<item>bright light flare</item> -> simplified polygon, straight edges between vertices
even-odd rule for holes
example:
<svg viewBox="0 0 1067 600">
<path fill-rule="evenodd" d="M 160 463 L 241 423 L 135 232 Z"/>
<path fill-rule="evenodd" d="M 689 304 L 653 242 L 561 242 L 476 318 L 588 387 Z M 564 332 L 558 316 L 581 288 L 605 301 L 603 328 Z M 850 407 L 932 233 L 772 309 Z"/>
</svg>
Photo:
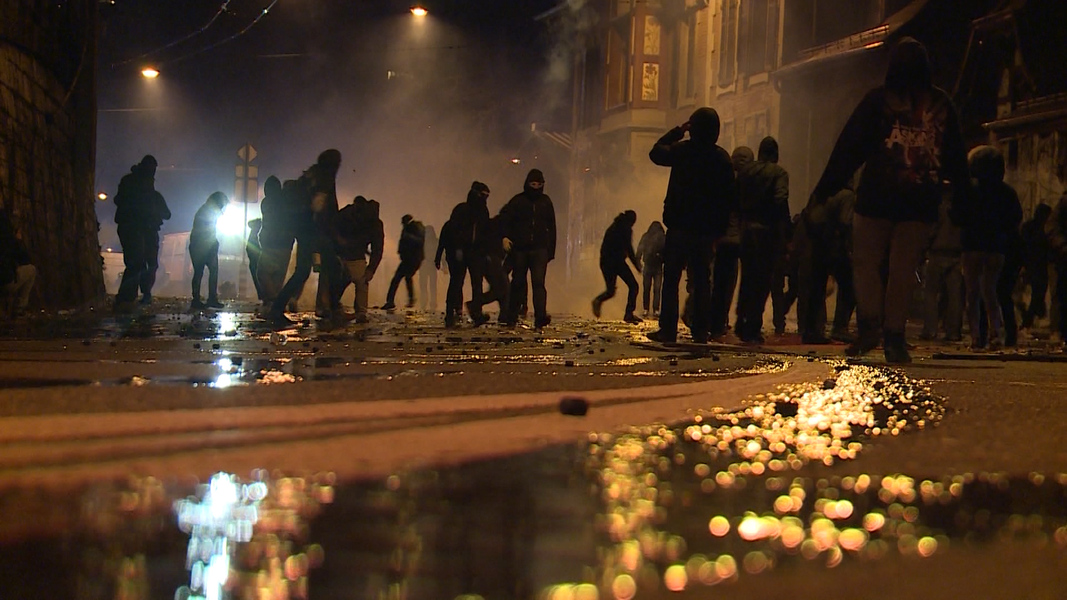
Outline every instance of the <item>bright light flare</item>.
<svg viewBox="0 0 1067 600">
<path fill-rule="evenodd" d="M 108 197 L 108 195 L 104 192 L 100 192 L 97 196 L 100 201 L 106 201 Z"/>
<path fill-rule="evenodd" d="M 158 70 L 152 67 L 144 67 L 141 72 L 142 76 L 147 79 L 153 79 L 157 78 L 160 74 Z"/>
<path fill-rule="evenodd" d="M 216 230 L 218 234 L 226 236 L 241 237 L 245 234 L 244 207 L 230 203 L 219 218 L 216 225 Z"/>
<path fill-rule="evenodd" d="M 428 12 L 424 7 L 419 6 L 415 6 L 411 8 L 411 14 L 416 17 L 423 17 L 427 16 Z"/>
</svg>

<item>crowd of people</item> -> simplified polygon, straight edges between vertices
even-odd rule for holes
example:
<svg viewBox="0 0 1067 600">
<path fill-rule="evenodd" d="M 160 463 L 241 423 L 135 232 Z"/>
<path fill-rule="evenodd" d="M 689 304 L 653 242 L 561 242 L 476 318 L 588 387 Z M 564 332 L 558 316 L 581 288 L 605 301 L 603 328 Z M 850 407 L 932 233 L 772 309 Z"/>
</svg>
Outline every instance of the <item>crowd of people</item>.
<svg viewBox="0 0 1067 600">
<path fill-rule="evenodd" d="M 722 337 L 730 328 L 730 308 L 737 293 L 732 331 L 743 343 L 764 344 L 764 312 L 770 298 L 774 333 L 784 333 L 788 311 L 796 304 L 798 329 L 804 344 L 846 342 L 848 356 L 862 355 L 882 345 L 887 362 L 909 362 L 905 325 L 916 285 L 923 285 L 923 339 L 961 340 L 965 314 L 973 348 L 1011 346 L 1019 341 L 1014 294 L 1020 278 L 1031 288 L 1031 300 L 1021 313 L 1023 328 L 1045 315 L 1049 264 L 1067 276 L 1067 194 L 1054 208 L 1042 203 L 1025 225 L 1018 195 L 1005 181 L 1005 159 L 994 146 L 980 146 L 967 153 L 954 106 L 946 93 L 933 85 L 925 47 L 908 37 L 893 48 L 884 84 L 868 92 L 849 118 L 803 211 L 790 217 L 788 172 L 778 164 L 779 146 L 774 137 L 764 137 L 756 151 L 742 145 L 729 153 L 718 145 L 720 120 L 713 107 L 698 108 L 688 121 L 664 133 L 648 153 L 653 164 L 670 168 L 662 218 L 651 223 L 634 249 L 633 232 L 638 216 L 632 209 L 621 212 L 604 233 L 599 263 L 606 289 L 592 300 L 592 314 L 599 319 L 603 304 L 614 297 L 619 278 L 627 285 L 625 323 L 658 318 L 658 329 L 647 335 L 653 342 L 676 343 L 681 320 L 696 344 Z M 437 233 L 410 215 L 402 217 L 398 248 L 399 261 L 381 309 L 394 310 L 400 282 L 405 283 L 408 308 L 416 305 L 415 277 L 421 270 L 448 268 L 444 323 L 449 328 L 462 324 L 464 309 L 475 327 L 488 322 L 485 307 L 496 302 L 501 325 L 514 326 L 532 301 L 534 327 L 549 325 L 545 278 L 557 246 L 555 210 L 541 171 L 532 169 L 519 192 L 493 217 L 488 210 L 489 186 L 476 180 Z M 338 150 L 327 150 L 296 180 L 268 179 L 248 250 L 253 277 L 267 320 L 280 327 L 294 324 L 287 314 L 313 269 L 319 272 L 315 311 L 323 320 L 368 320 L 368 286 L 381 264 L 385 236 L 377 202 L 360 196 L 340 209 L 334 183 L 342 159 Z M 139 289 L 148 303 L 158 262 L 159 228 L 171 212 L 152 184 L 156 161 L 148 155 L 119 184 L 116 219 L 126 267 L 115 303 L 119 312 L 131 310 Z M 217 308 L 218 239 L 214 229 L 228 198 L 216 191 L 197 212 L 188 246 L 193 265 L 192 309 Z M 423 302 L 436 294 L 435 277 L 421 277 Z M 834 315 L 827 317 L 827 290 L 831 277 L 837 290 Z M 350 284 L 355 288 L 352 312 L 342 309 L 341 297 Z M 1061 307 L 1067 300 L 1067 285 L 1057 285 L 1054 296 Z M 209 273 L 207 300 L 200 299 L 203 270 Z M 679 290 L 685 273 L 687 297 L 681 304 Z M 286 278 L 295 247 L 295 271 Z M 463 299 L 468 275 L 472 297 Z M 642 288 L 642 317 L 636 313 Z M 854 311 L 857 331 L 849 331 Z"/>
</svg>

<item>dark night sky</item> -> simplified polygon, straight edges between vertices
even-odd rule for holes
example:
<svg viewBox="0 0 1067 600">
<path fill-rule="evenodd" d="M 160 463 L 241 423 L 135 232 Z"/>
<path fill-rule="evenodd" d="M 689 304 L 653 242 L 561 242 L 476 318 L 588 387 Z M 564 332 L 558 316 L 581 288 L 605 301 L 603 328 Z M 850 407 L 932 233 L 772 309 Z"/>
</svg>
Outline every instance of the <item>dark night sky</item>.
<svg viewBox="0 0 1067 600">
<path fill-rule="evenodd" d="M 98 80 L 99 96 L 97 188 L 113 195 L 119 179 L 145 153 L 155 154 L 161 165 L 156 182 L 175 214 L 163 231 L 187 231 L 194 210 L 216 189 L 232 194 L 236 150 L 248 140 L 259 150 L 260 183 L 270 174 L 293 179 L 325 148 L 336 147 L 345 155 L 338 184 L 343 205 L 358 193 L 381 200 L 387 227 L 407 211 L 439 226 L 454 203 L 462 200 L 472 179 L 484 180 L 495 190 L 489 204 L 495 209 L 520 188 L 526 169 L 536 165 L 529 140 L 530 122 L 567 125 L 567 83 L 548 79 L 551 46 L 545 24 L 533 18 L 557 4 L 557 0 L 442 0 L 425 2 L 431 17 L 421 21 L 409 14 L 410 3 L 390 0 L 282 0 L 248 32 L 215 48 L 192 54 L 245 28 L 270 0 L 230 0 L 227 10 L 203 34 L 147 58 L 123 62 L 200 29 L 218 11 L 222 0 L 120 0 L 102 8 Z M 114 208 L 107 202 L 97 204 L 106 244 Z M 163 75 L 151 82 L 138 76 L 141 65 L 156 64 Z M 525 163 L 518 168 L 506 160 L 520 154 Z"/>
</svg>

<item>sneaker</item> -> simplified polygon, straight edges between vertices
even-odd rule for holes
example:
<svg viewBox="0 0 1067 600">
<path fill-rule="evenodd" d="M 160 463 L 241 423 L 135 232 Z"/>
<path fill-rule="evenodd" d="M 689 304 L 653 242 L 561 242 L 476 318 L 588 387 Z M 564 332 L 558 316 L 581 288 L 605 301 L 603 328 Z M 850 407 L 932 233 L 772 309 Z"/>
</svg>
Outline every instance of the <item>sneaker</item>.
<svg viewBox="0 0 1067 600">
<path fill-rule="evenodd" d="M 203 305 L 209 308 L 216 309 L 220 309 L 225 308 L 225 305 L 216 299 L 210 299 Z"/>
<path fill-rule="evenodd" d="M 912 362 L 903 332 L 886 332 L 883 347 L 886 362 L 892 364 L 904 364 Z"/>
<path fill-rule="evenodd" d="M 386 303 L 381 306 L 381 309 L 387 311 L 391 311 L 396 309 L 396 304 L 391 301 Z"/>
<path fill-rule="evenodd" d="M 878 347 L 879 343 L 877 335 L 872 333 L 861 333 L 845 350 L 845 355 L 851 357 L 857 357 L 865 354 Z"/>
<path fill-rule="evenodd" d="M 535 329 L 541 329 L 551 324 L 551 317 L 548 315 L 543 315 L 545 316 L 535 318 L 534 325 Z"/>
<path fill-rule="evenodd" d="M 205 305 L 203 301 L 197 298 L 192 300 L 190 306 L 191 310 L 200 310 L 205 308 Z"/>
<path fill-rule="evenodd" d="M 268 320 L 273 326 L 282 328 L 294 326 L 300 323 L 289 318 L 284 314 L 276 314 L 268 316 Z"/>
<path fill-rule="evenodd" d="M 369 317 L 366 313 L 360 312 L 362 313 L 355 313 L 353 321 L 358 324 L 364 324 L 369 323 Z"/>
<path fill-rule="evenodd" d="M 599 298 L 592 300 L 592 311 L 595 318 L 599 319 L 601 315 L 602 302 Z"/>
<path fill-rule="evenodd" d="M 152 295 L 150 294 L 144 294 L 140 301 L 140 304 L 146 306 L 151 304 L 153 299 Z"/>
<path fill-rule="evenodd" d="M 666 344 L 674 344 L 677 340 L 677 334 L 665 332 L 663 329 L 647 333 L 646 336 L 650 341 Z"/>
<path fill-rule="evenodd" d="M 407 302 L 406 307 L 408 309 L 414 309 L 416 306 L 416 300 L 413 298 Z"/>
<path fill-rule="evenodd" d="M 632 324 L 638 324 L 643 322 L 643 319 L 639 317 L 632 313 L 628 313 L 630 314 L 625 315 L 623 320 L 627 323 Z"/>
</svg>

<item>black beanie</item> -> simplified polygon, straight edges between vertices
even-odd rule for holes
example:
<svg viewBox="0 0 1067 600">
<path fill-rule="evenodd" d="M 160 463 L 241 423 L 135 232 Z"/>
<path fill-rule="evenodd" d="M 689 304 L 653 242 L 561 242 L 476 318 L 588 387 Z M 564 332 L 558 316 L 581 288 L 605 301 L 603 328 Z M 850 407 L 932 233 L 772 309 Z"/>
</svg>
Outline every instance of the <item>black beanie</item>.
<svg viewBox="0 0 1067 600">
<path fill-rule="evenodd" d="M 482 193 L 489 194 L 490 190 L 487 185 L 479 181 L 474 181 L 471 186 L 471 190 L 477 193 Z"/>
<path fill-rule="evenodd" d="M 528 174 L 525 181 L 526 183 L 535 182 L 539 182 L 543 184 L 545 181 L 543 173 L 538 169 L 531 169 Z"/>
</svg>

